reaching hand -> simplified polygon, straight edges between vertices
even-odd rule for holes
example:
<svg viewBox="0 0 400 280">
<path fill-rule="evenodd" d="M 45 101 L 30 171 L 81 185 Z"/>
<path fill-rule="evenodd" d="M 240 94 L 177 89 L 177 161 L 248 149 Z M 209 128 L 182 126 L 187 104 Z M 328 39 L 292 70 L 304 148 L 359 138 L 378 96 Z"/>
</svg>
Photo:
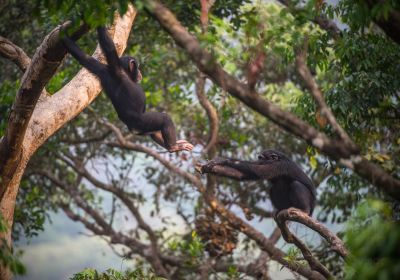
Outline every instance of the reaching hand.
<svg viewBox="0 0 400 280">
<path fill-rule="evenodd" d="M 201 166 L 201 173 L 211 173 L 214 166 L 220 165 L 226 162 L 226 159 L 219 157 L 217 157 L 209 161 L 205 164 Z"/>
</svg>

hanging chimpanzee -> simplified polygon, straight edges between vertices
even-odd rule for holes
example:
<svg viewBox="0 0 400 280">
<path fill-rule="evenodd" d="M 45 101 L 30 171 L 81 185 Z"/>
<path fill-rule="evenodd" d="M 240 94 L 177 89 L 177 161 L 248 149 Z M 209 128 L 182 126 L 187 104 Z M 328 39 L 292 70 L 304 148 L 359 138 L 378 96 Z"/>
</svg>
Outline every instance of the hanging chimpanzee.
<svg viewBox="0 0 400 280">
<path fill-rule="evenodd" d="M 277 212 L 292 207 L 297 208 L 305 212 L 311 216 L 316 203 L 316 193 L 314 185 L 310 178 L 302 171 L 300 167 L 284 154 L 280 152 L 272 150 L 266 150 L 259 155 L 257 161 L 244 161 L 226 158 L 215 158 L 199 168 L 202 173 L 208 173 L 240 180 L 254 180 L 267 179 L 270 183 L 271 187 L 270 192 L 270 199 Z"/>
<path fill-rule="evenodd" d="M 104 27 L 97 28 L 99 42 L 108 64 L 103 64 L 92 57 L 84 53 L 71 38 L 66 35 L 61 38 L 68 52 L 84 67 L 97 76 L 100 80 L 103 88 L 113 105 L 121 121 L 127 125 L 130 130 L 134 130 L 140 134 L 149 134 L 155 142 L 167 149 L 170 152 L 175 152 L 183 150 L 190 151 L 194 147 L 187 140 L 176 140 L 176 133 L 174 124 L 168 114 L 156 112 L 146 112 L 146 99 L 145 94 L 138 82 L 142 77 L 138 64 L 134 57 L 126 56 L 119 58 L 113 42 L 106 32 Z"/>
</svg>

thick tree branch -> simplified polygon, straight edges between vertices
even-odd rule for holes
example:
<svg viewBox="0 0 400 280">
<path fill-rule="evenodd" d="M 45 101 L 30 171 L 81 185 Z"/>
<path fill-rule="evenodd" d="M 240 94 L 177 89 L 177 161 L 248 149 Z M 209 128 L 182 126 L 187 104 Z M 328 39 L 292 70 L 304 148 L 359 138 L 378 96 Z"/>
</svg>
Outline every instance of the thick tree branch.
<svg viewBox="0 0 400 280">
<path fill-rule="evenodd" d="M 333 160 L 337 160 L 351 168 L 358 174 L 383 190 L 395 198 L 400 199 L 400 180 L 396 179 L 384 171 L 380 166 L 363 159 L 359 153 L 359 149 L 347 145 L 341 140 L 332 139 L 323 133 L 317 130 L 290 112 L 286 112 L 262 98 L 260 94 L 252 94 L 246 85 L 240 82 L 232 76 L 227 73 L 223 69 L 213 58 L 209 53 L 201 48 L 199 42 L 180 24 L 172 13 L 158 2 L 151 0 L 145 0 L 146 6 L 149 11 L 160 23 L 172 37 L 176 42 L 180 46 L 186 51 L 201 71 L 208 75 L 214 82 L 235 97 L 251 108 L 274 122 L 289 132 L 303 139 L 309 144 L 318 149 Z"/>
<path fill-rule="evenodd" d="M 1 36 L 0 37 L 0 56 L 10 60 L 16 64 L 20 70 L 24 73 L 28 67 L 31 61 L 30 57 L 24 52 L 24 50 L 7 39 Z"/>
<path fill-rule="evenodd" d="M 0 175 L 1 179 L 0 186 L 0 201 L 3 196 L 7 185 L 11 179 L 20 159 L 22 150 L 22 145 L 27 127 L 38 100 L 45 86 L 55 73 L 58 67 L 61 63 L 66 53 L 66 51 L 60 40 L 60 34 L 61 25 L 47 35 L 33 57 L 31 62 L 25 72 L 22 78 L 21 84 L 12 107 L 5 134 L 0 143 Z M 82 29 L 87 29 L 83 27 L 72 36 L 79 37 L 75 34 L 83 35 Z M 69 23 L 65 23 L 61 26 L 67 26 Z M 24 57 L 26 63 L 28 58 Z M 20 56 L 22 50 L 19 50 Z"/>
<path fill-rule="evenodd" d="M 14 119 L 8 126 L 12 127 L 14 122 L 19 121 L 16 125 L 20 129 L 12 128 L 12 135 L 16 132 L 24 132 L 25 121 L 29 121 L 24 137 L 18 135 L 17 139 L 3 137 L 1 146 L 7 149 L 0 148 L 2 160 L 0 164 L 3 171 L 0 177 L 0 187 L 4 194 L 0 202 L 0 211 L 9 228 L 12 228 L 16 198 L 21 178 L 27 164 L 33 153 L 52 135 L 65 124 L 82 111 L 97 96 L 101 89 L 100 84 L 96 78 L 85 70 L 80 71 L 72 81 L 55 94 L 51 96 L 45 96 L 38 101 L 33 112 L 33 105 L 29 100 L 36 101 L 40 94 L 38 91 L 44 87 L 42 74 L 34 72 L 46 65 L 54 71 L 65 54 L 65 49 L 56 46 L 60 41 L 54 37 L 58 29 L 50 33 L 55 51 L 51 53 L 43 53 L 48 47 L 39 48 L 23 78 L 23 85 L 20 91 L 23 96 L 22 100 L 14 104 L 18 104 L 14 109 L 14 116 L 23 116 L 23 118 Z M 115 27 L 112 37 L 117 47 L 118 53 L 121 54 L 125 46 L 136 12 L 131 5 L 123 18 L 115 17 Z M 0 266 L 0 278 L 9 279 L 8 272 Z M 9 232 L 3 234 L 10 246 L 11 242 L 11 233 Z M 25 96 L 29 92 L 35 92 L 35 97 Z M 45 70 L 43 75 L 46 77 L 50 75 L 49 70 Z M 40 82 L 28 77 L 30 76 L 42 79 Z M 13 150 L 9 150 L 8 142 L 12 144 Z M 15 112 L 15 108 L 24 111 L 20 113 Z M 34 66 L 36 60 L 40 65 Z M 31 90 L 23 91 L 24 87 Z M 39 60 L 42 55 L 45 60 Z M 29 89 L 29 80 L 32 85 Z M 4 166 L 5 161 L 10 162 Z M 18 144 L 22 140 L 22 145 Z"/>
</svg>

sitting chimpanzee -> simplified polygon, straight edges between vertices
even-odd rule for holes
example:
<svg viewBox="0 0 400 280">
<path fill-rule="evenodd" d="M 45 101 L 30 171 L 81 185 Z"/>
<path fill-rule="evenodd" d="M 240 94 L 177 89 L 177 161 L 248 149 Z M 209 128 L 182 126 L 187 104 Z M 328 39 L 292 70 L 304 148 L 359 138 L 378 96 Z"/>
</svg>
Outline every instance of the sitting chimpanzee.
<svg viewBox="0 0 400 280">
<path fill-rule="evenodd" d="M 142 77 L 137 61 L 132 57 L 126 56 L 119 58 L 113 42 L 106 32 L 104 27 L 97 28 L 99 42 L 108 64 L 103 64 L 80 50 L 73 40 L 64 34 L 62 40 L 66 48 L 71 54 L 81 65 L 97 76 L 100 80 L 103 88 L 113 105 L 121 121 L 127 125 L 130 130 L 134 130 L 140 134 L 149 134 L 155 142 L 167 149 L 170 152 L 175 152 L 183 150 L 191 151 L 193 147 L 187 140 L 176 140 L 176 133 L 174 124 L 168 114 L 156 112 L 146 112 L 146 99 L 145 94 L 138 82 Z"/>
<path fill-rule="evenodd" d="M 300 167 L 284 154 L 280 152 L 272 150 L 266 150 L 259 155 L 257 161 L 244 161 L 226 158 L 216 158 L 210 161 L 206 164 L 199 167 L 201 173 L 208 173 L 240 180 L 254 180 L 267 179 L 270 183 L 271 187 L 270 192 L 270 199 L 277 212 L 292 207 L 302 210 L 311 216 L 316 203 L 316 193 L 314 185 L 310 178 L 302 171 Z"/>
</svg>

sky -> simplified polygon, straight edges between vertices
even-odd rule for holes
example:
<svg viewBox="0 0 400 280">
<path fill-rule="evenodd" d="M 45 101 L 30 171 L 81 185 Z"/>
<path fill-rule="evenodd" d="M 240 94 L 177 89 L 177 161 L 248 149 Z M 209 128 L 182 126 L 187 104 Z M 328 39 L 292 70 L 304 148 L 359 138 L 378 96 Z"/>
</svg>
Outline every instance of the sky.
<svg viewBox="0 0 400 280">
<path fill-rule="evenodd" d="M 113 268 L 117 270 L 125 270 L 129 264 L 128 262 L 115 255 L 106 242 L 99 237 L 93 236 L 89 236 L 90 233 L 79 223 L 69 220 L 63 212 L 51 214 L 52 223 L 46 223 L 44 232 L 40 233 L 39 237 L 33 238 L 28 245 L 25 240 L 17 244 L 17 249 L 24 250 L 22 261 L 27 269 L 27 275 L 14 278 L 18 280 L 45 280 L 68 279 L 75 273 L 89 267 L 103 271 L 108 268 Z"/>
</svg>

